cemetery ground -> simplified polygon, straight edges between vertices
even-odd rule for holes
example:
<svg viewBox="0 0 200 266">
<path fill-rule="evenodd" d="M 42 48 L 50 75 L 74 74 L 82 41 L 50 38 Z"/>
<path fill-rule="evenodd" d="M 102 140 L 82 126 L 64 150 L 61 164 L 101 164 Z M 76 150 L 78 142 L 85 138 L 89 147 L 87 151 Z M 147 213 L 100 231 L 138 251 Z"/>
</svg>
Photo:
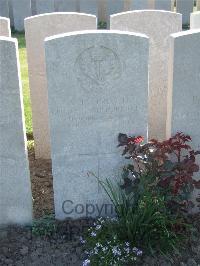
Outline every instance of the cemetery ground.
<svg viewBox="0 0 200 266">
<path fill-rule="evenodd" d="M 74 221 L 70 220 L 59 222 L 54 220 L 53 199 L 53 180 L 51 170 L 51 160 L 35 160 L 34 151 L 34 145 L 32 133 L 31 110 L 30 103 L 28 77 L 28 71 L 26 59 L 26 52 L 24 34 L 15 34 L 14 37 L 17 37 L 19 42 L 21 70 L 25 110 L 26 126 L 28 139 L 29 159 L 31 177 L 33 200 L 33 211 L 35 220 L 31 229 L 30 227 L 24 228 L 12 226 L 0 231 L 0 265 L 54 265 L 82 265 L 82 262 L 85 258 L 84 248 L 82 246 L 79 239 L 82 234 L 83 230 L 93 223 L 93 220 L 82 219 Z M 200 214 L 188 218 L 188 224 L 191 225 L 191 228 L 187 243 L 179 252 L 175 250 L 170 257 L 160 256 L 153 257 L 145 254 L 141 259 L 139 258 L 137 263 L 132 265 L 149 265 L 168 266 L 172 265 L 189 266 L 196 266 L 200 265 Z M 98 264 L 92 264 L 92 266 L 98 266 Z"/>
</svg>

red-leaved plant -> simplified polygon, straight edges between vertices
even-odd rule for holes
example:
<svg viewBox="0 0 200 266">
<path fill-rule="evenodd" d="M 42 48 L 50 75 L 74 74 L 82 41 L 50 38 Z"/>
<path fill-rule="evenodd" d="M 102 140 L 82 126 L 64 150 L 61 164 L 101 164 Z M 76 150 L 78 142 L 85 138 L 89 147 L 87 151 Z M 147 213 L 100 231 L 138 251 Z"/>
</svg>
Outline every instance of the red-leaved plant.
<svg viewBox="0 0 200 266">
<path fill-rule="evenodd" d="M 140 183 L 140 178 L 145 176 L 150 181 L 146 180 L 148 185 L 152 190 L 157 190 L 165 196 L 168 206 L 175 211 L 179 210 L 188 211 L 194 205 L 190 199 L 191 193 L 195 188 L 200 189 L 200 181 L 196 181 L 194 178 L 194 173 L 199 171 L 199 167 L 196 161 L 196 157 L 200 152 L 200 151 L 194 151 L 188 143 L 192 141 L 190 136 L 186 135 L 179 131 L 178 133 L 167 140 L 161 142 L 153 139 L 147 143 L 143 144 L 144 138 L 141 136 L 128 136 L 125 134 L 120 133 L 118 137 L 119 145 L 124 148 L 122 155 L 129 159 L 131 163 L 124 167 L 123 176 L 124 182 L 121 187 L 128 193 L 135 191 L 135 187 Z M 196 201 L 200 201 L 198 197 Z"/>
</svg>

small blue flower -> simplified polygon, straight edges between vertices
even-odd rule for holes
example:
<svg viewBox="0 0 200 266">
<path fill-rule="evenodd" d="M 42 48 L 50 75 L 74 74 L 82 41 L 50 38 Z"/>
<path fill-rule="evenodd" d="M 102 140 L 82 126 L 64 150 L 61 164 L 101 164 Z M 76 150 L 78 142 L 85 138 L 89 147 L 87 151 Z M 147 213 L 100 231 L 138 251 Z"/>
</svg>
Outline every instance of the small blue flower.
<svg viewBox="0 0 200 266">
<path fill-rule="evenodd" d="M 81 266 L 86 266 L 90 265 L 90 261 L 91 260 L 87 259 L 83 262 L 83 265 Z"/>
</svg>

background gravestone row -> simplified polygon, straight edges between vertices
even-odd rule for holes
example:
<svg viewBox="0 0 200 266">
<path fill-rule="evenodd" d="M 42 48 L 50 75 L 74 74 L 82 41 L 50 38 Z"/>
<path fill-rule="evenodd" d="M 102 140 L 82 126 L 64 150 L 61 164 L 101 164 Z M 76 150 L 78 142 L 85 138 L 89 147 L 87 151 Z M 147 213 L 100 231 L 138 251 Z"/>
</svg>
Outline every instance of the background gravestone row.
<svg viewBox="0 0 200 266">
<path fill-rule="evenodd" d="M 109 15 L 129 10 L 148 9 L 157 9 L 171 11 L 176 11 L 179 13 L 183 14 L 183 24 L 189 24 L 189 20 L 190 14 L 193 10 L 194 6 L 194 0 L 176 0 L 176 5 L 174 5 L 175 0 L 19 0 L 0 0 L 0 16 L 5 17 L 9 17 L 11 21 L 11 26 L 14 26 L 15 29 L 19 31 L 24 31 L 24 18 L 29 17 L 32 15 L 47 13 L 58 12 L 79 12 L 91 14 L 98 16 L 98 21 L 102 21 L 107 22 L 109 28 Z M 200 0 L 196 1 L 197 10 L 200 10 Z"/>
</svg>

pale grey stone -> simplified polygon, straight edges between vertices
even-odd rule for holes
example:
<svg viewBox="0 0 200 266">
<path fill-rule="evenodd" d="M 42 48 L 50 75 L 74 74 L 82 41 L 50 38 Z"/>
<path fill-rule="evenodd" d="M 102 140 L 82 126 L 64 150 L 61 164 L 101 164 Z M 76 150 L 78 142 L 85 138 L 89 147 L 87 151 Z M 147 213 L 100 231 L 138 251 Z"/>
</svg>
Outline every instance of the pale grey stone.
<svg viewBox="0 0 200 266">
<path fill-rule="evenodd" d="M 14 22 L 14 26 L 17 31 L 23 31 L 24 29 L 24 19 L 31 16 L 31 1 L 29 0 L 12 0 L 13 10 Z"/>
<path fill-rule="evenodd" d="M 14 39 L 4 37 L 0 37 L 0 115 L 0 194 L 0 225 L 3 226 L 9 224 L 19 224 L 23 225 L 32 223 L 32 201 L 30 179 L 28 167 L 27 151 L 25 147 L 25 127 L 23 114 L 22 91 L 20 79 L 18 55 L 16 54 L 16 50 L 18 49 L 16 40 Z"/>
<path fill-rule="evenodd" d="M 80 12 L 91 14 L 98 16 L 98 1 L 100 0 L 80 0 Z"/>
<path fill-rule="evenodd" d="M 174 0 L 155 0 L 155 9 L 161 10 L 174 11 L 173 9 L 174 5 Z"/>
<path fill-rule="evenodd" d="M 200 29 L 200 11 L 198 12 L 191 13 L 190 20 L 190 29 Z"/>
<path fill-rule="evenodd" d="M 54 0 L 37 0 L 36 3 L 36 10 L 37 14 L 51 13 L 54 12 Z"/>
<path fill-rule="evenodd" d="M 8 0 L 0 0 L 0 15 L 1 17 L 5 17 L 9 18 L 9 9 Z"/>
<path fill-rule="evenodd" d="M 169 45 L 169 35 L 182 30 L 182 24 L 181 15 L 173 12 L 153 10 L 144 10 L 142 11 L 133 11 L 111 16 L 111 29 L 116 30 L 121 30 L 145 33 L 150 39 L 150 47 L 149 70 L 149 133 L 148 132 L 149 138 L 166 139 L 166 117 L 167 103 L 166 96 L 167 98 L 168 75 L 168 67 Z"/>
<path fill-rule="evenodd" d="M 9 37 L 11 37 L 10 22 L 9 18 L 1 17 L 0 18 L 0 36 Z"/>
<path fill-rule="evenodd" d="M 117 149 L 117 137 L 120 132 L 139 135 L 147 136 L 147 109 L 148 87 L 148 52 L 149 44 L 148 39 L 145 35 L 113 31 L 83 31 L 60 35 L 47 38 L 45 43 L 48 86 L 49 112 L 51 137 L 54 184 L 54 197 L 56 217 L 62 219 L 69 217 L 76 218 L 86 216 L 86 207 L 89 203 L 88 216 L 113 215 L 115 210 L 111 210 L 111 204 L 96 179 L 90 172 L 102 179 L 109 178 L 114 182 L 120 177 L 122 168 L 125 163 L 120 150 Z"/>
<path fill-rule="evenodd" d="M 45 70 L 44 47 L 44 38 L 61 33 L 73 31 L 77 30 L 96 29 L 96 17 L 92 15 L 81 14 L 77 13 L 52 13 L 33 17 L 25 19 L 25 30 L 28 60 L 30 89 L 32 106 L 33 120 L 33 130 L 35 145 L 36 158 L 43 158 L 50 159 L 50 139 L 49 135 L 48 112 L 47 95 L 46 74 Z"/>
<path fill-rule="evenodd" d="M 167 121 L 167 137 L 172 135 L 179 131 L 189 134 L 192 138 L 192 148 L 199 150 L 200 148 L 200 129 L 199 125 L 200 119 L 200 92 L 199 88 L 200 80 L 200 48 L 200 30 L 191 30 L 180 33 L 172 34 L 171 37 L 171 46 L 170 61 L 169 70 L 170 68 L 169 77 L 170 84 L 169 82 Z M 198 191 L 194 191 L 194 197 L 198 196 Z M 198 162 L 200 165 L 200 160 L 198 156 Z"/>
<path fill-rule="evenodd" d="M 55 3 L 55 11 L 58 12 L 68 12 L 79 11 L 78 9 L 77 11 L 78 0 L 56 0 Z"/>
<path fill-rule="evenodd" d="M 176 10 L 177 12 L 182 14 L 183 20 L 183 25 L 186 25 L 190 23 L 190 13 L 194 12 L 193 11 L 194 4 L 194 0 L 177 0 L 176 3 Z"/>
</svg>

